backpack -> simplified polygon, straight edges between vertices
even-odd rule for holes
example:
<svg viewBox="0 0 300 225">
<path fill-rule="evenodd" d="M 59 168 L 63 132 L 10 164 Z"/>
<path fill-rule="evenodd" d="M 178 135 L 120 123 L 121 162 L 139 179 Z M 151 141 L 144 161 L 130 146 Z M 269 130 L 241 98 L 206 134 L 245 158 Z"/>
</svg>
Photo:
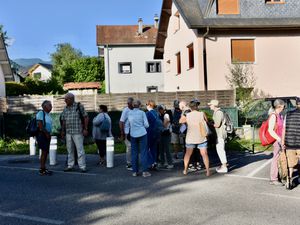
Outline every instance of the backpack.
<svg viewBox="0 0 300 225">
<path fill-rule="evenodd" d="M 171 112 L 171 115 L 173 116 L 170 117 L 172 132 L 176 134 L 180 134 L 181 133 L 180 130 L 181 124 L 179 124 L 179 120 L 181 116 L 181 113 L 178 112 L 173 109 Z"/>
<path fill-rule="evenodd" d="M 104 118 L 104 119 L 100 125 L 100 131 L 103 132 L 109 132 L 110 127 L 110 123 L 108 119 L 106 117 L 104 113 L 103 112 Z"/>
<path fill-rule="evenodd" d="M 272 144 L 277 140 L 273 138 L 270 134 L 268 130 L 269 119 L 271 118 L 271 114 L 268 119 L 262 123 L 261 127 L 259 129 L 259 138 L 261 142 L 262 147 L 263 146 L 266 146 Z M 277 120 L 277 117 L 276 118 Z"/>
<path fill-rule="evenodd" d="M 230 134 L 233 133 L 234 129 L 233 123 L 230 117 L 227 112 L 223 111 L 222 110 L 224 118 L 225 131 Z"/>
<path fill-rule="evenodd" d="M 156 135 L 158 136 L 163 132 L 164 128 L 162 120 L 161 120 L 156 111 L 152 110 L 149 112 L 154 116 L 155 120 L 154 128 L 153 130 L 155 134 Z"/>
<path fill-rule="evenodd" d="M 38 132 L 38 128 L 37 123 L 36 116 L 39 111 L 34 114 L 34 115 L 28 123 L 26 127 L 26 133 L 27 133 L 29 137 L 33 137 L 37 136 Z M 43 126 L 45 126 L 45 113 L 43 110 Z"/>
</svg>

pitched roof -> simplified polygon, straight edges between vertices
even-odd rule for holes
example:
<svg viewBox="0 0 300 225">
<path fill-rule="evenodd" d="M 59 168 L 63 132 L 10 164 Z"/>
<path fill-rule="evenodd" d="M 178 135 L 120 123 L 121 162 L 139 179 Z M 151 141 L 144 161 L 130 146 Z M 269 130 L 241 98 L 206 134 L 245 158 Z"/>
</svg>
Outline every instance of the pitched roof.
<svg viewBox="0 0 300 225">
<path fill-rule="evenodd" d="M 167 38 L 167 33 L 169 21 L 171 15 L 172 1 L 176 6 L 180 14 L 189 28 L 192 29 L 197 29 L 203 33 L 205 33 L 208 26 L 210 30 L 235 29 L 273 29 L 273 30 L 282 28 L 283 29 L 290 28 L 295 29 L 300 29 L 300 0 L 291 0 L 287 1 L 283 4 L 266 4 L 265 1 L 259 0 L 239 0 L 240 4 L 240 14 L 236 15 L 219 15 L 217 12 L 217 0 L 163 0 L 159 27 L 155 49 L 154 59 L 163 59 L 165 39 Z"/>
<path fill-rule="evenodd" d="M 106 45 L 106 44 L 113 45 L 155 45 L 157 33 L 157 28 L 154 28 L 154 26 L 143 26 L 143 32 L 140 36 L 138 33 L 138 25 L 134 25 L 112 26 L 105 26 L 97 25 L 96 29 L 97 35 L 97 46 Z"/>
<path fill-rule="evenodd" d="M 64 90 L 68 90 L 81 89 L 97 89 L 101 88 L 101 86 L 100 82 L 72 82 L 68 83 L 65 83 L 63 87 Z"/>
<path fill-rule="evenodd" d="M 52 72 L 53 68 L 54 67 L 50 64 L 40 63 L 38 63 L 34 65 L 28 69 L 28 73 L 31 74 L 37 67 L 41 66 L 45 68 L 51 72 Z"/>
<path fill-rule="evenodd" d="M 240 14 L 236 15 L 219 15 L 217 12 L 217 1 L 211 0 L 191 0 L 187 1 L 183 0 L 174 0 L 174 2 L 189 28 L 202 28 L 206 27 L 215 28 L 286 28 L 295 27 L 300 28 L 300 2 L 297 0 L 293 0 L 287 1 L 283 4 L 268 4 L 261 0 L 239 0 Z"/>
<path fill-rule="evenodd" d="M 1 33 L 0 34 L 0 65 L 2 68 L 4 75 L 5 82 L 6 81 L 14 81 L 14 77 L 12 71 L 9 58 L 7 52 L 7 51 L 3 37 Z"/>
</svg>

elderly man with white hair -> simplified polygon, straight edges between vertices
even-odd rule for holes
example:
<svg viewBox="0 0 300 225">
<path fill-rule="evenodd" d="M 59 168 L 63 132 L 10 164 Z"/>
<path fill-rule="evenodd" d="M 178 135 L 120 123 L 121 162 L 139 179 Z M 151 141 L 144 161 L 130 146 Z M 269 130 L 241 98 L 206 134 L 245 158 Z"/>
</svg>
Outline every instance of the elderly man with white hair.
<svg viewBox="0 0 300 225">
<path fill-rule="evenodd" d="M 78 164 L 81 172 L 86 173 L 86 166 L 85 153 L 83 145 L 84 136 L 88 136 L 88 115 L 85 110 L 82 104 L 75 102 L 75 96 L 71 93 L 67 93 L 65 96 L 65 101 L 66 105 L 63 111 L 61 116 L 62 122 L 62 131 L 61 135 L 63 138 L 66 134 L 66 142 L 68 154 L 68 166 L 63 170 L 66 172 L 72 171 L 74 166 L 74 147 L 75 145 L 78 157 Z"/>
</svg>

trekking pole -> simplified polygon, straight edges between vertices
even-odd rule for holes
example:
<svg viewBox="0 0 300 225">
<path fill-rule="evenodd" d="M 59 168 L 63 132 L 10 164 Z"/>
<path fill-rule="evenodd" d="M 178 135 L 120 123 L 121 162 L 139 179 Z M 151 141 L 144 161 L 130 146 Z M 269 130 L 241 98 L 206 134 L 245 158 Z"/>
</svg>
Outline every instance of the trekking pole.
<svg viewBox="0 0 300 225">
<path fill-rule="evenodd" d="M 252 137 L 252 152 L 254 155 L 255 151 L 255 126 L 253 123 Z"/>
</svg>

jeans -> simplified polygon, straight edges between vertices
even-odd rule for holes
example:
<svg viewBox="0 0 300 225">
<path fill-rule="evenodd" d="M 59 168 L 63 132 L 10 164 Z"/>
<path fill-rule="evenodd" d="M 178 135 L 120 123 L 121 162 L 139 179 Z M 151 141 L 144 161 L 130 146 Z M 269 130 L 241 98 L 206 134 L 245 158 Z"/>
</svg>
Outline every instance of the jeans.
<svg viewBox="0 0 300 225">
<path fill-rule="evenodd" d="M 270 175 L 271 181 L 277 181 L 278 179 L 278 165 L 279 153 L 280 147 L 278 142 L 276 141 L 273 145 L 273 156 L 271 164 Z"/>
<path fill-rule="evenodd" d="M 148 139 L 148 167 L 150 167 L 157 162 L 157 158 L 158 148 L 159 141 L 160 140 L 152 138 L 154 139 Z"/>
<path fill-rule="evenodd" d="M 217 153 L 222 164 L 223 164 L 227 163 L 227 159 L 225 149 L 225 140 L 222 138 L 218 137 L 216 146 L 217 152 Z"/>
<path fill-rule="evenodd" d="M 171 139 L 171 135 L 162 135 L 161 138 L 159 145 L 160 159 L 160 163 L 163 164 L 165 163 L 165 156 L 166 154 L 167 163 L 170 165 L 172 165 L 172 157 L 170 152 L 170 148 L 169 147 Z"/>
<path fill-rule="evenodd" d="M 78 164 L 80 169 L 86 169 L 86 165 L 85 152 L 83 146 L 83 135 L 81 134 L 66 134 L 66 143 L 68 154 L 68 167 L 72 168 L 73 166 L 74 168 L 74 146 L 75 146 L 77 151 L 78 157 Z"/>
<path fill-rule="evenodd" d="M 133 172 L 138 172 L 139 170 L 139 151 L 141 156 L 142 171 L 145 172 L 148 170 L 147 159 L 147 135 L 145 135 L 140 137 L 134 138 L 136 137 L 131 137 L 131 160 Z"/>
</svg>

